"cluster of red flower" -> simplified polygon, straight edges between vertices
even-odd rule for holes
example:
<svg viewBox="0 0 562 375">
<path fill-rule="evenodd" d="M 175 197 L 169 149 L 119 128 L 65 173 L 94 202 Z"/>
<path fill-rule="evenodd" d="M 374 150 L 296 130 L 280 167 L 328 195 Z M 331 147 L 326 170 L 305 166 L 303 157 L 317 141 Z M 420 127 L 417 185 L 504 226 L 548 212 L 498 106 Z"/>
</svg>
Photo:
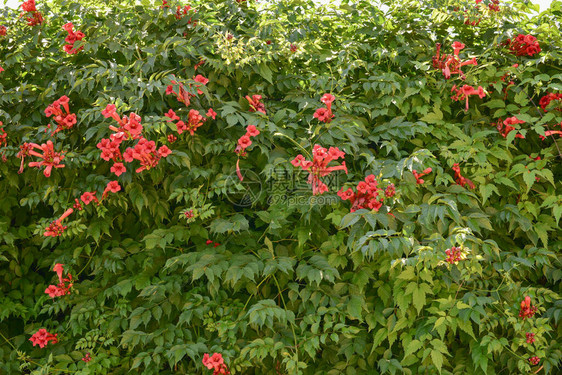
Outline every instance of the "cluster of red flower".
<svg viewBox="0 0 562 375">
<path fill-rule="evenodd" d="M 532 356 L 534 357 L 531 357 L 527 360 L 533 365 L 538 365 L 540 361 L 540 358 L 536 356 Z"/>
<path fill-rule="evenodd" d="M 16 156 L 21 159 L 19 173 L 23 172 L 25 156 L 35 156 L 41 158 L 41 161 L 31 162 L 27 165 L 30 167 L 45 167 L 44 174 L 46 177 L 50 177 L 53 168 L 61 168 L 66 167 L 61 163 L 64 158 L 64 152 L 55 152 L 53 142 L 49 140 L 45 143 L 40 145 L 33 143 L 25 143 L 20 146 L 20 150 Z M 75 114 L 69 112 L 69 97 L 63 96 L 55 101 L 44 110 L 47 117 L 53 116 L 57 125 L 56 129 L 52 131 L 51 136 L 60 131 L 65 129 L 69 129 L 77 122 Z M 66 112 L 61 111 L 61 104 Z M 47 129 L 50 129 L 52 125 L 48 124 Z M 41 151 L 39 152 L 35 151 L 34 149 Z"/>
<path fill-rule="evenodd" d="M 182 83 L 172 80 L 170 85 L 168 85 L 165 93 L 168 95 L 174 94 L 177 98 L 177 100 L 183 103 L 187 106 L 191 105 L 190 104 L 190 98 L 195 95 L 188 92 L 184 87 Z M 210 81 L 203 76 L 199 74 L 194 77 L 193 76 L 193 80 L 198 83 L 194 85 L 197 89 L 197 92 L 200 96 L 203 92 L 198 88 L 205 85 Z M 178 85 L 178 92 L 174 91 L 174 85 Z M 196 66 L 196 68 L 199 66 L 199 62 Z"/>
<path fill-rule="evenodd" d="M 460 167 L 458 163 L 454 163 L 452 169 L 454 170 L 455 174 L 455 180 L 457 184 L 463 187 L 465 187 L 465 185 L 468 185 L 470 189 L 474 189 L 475 187 L 474 183 L 469 179 L 462 176 L 460 171 Z"/>
<path fill-rule="evenodd" d="M 255 125 L 248 125 L 246 129 L 246 133 L 238 139 L 237 145 L 235 149 L 235 153 L 239 156 L 236 163 L 236 172 L 238 177 L 241 182 L 244 178 L 241 172 L 239 164 L 240 164 L 240 157 L 246 157 L 246 149 L 252 144 L 251 137 L 255 137 L 260 134 L 260 132 Z M 264 104 L 260 102 L 263 96 L 259 95 L 252 95 L 252 97 L 248 96 L 244 97 L 248 100 L 250 106 L 249 111 L 252 112 L 260 112 L 266 114 L 265 108 Z"/>
<path fill-rule="evenodd" d="M 29 167 L 39 167 L 37 168 L 45 167 L 44 173 L 45 177 L 50 177 L 53 168 L 61 168 L 66 167 L 61 162 L 64 158 L 63 152 L 55 152 L 53 142 L 49 140 L 45 143 L 40 145 L 33 143 L 25 143 L 20 148 L 20 152 L 18 153 L 18 157 L 22 158 L 22 164 L 25 156 L 29 155 L 38 157 L 42 159 L 41 161 L 31 162 L 27 163 Z M 41 154 L 33 149 L 35 149 L 40 150 Z"/>
<path fill-rule="evenodd" d="M 0 36 L 5 36 L 7 33 L 7 29 L 4 25 L 0 25 Z"/>
<path fill-rule="evenodd" d="M 378 187 L 378 182 L 373 174 L 366 176 L 365 180 L 359 182 L 356 188 L 356 193 L 350 188 L 343 192 L 343 188 L 338 191 L 338 195 L 343 200 L 350 200 L 351 204 L 350 213 L 360 209 L 367 209 L 374 210 L 376 213 L 382 206 L 384 197 L 379 197 L 379 192 L 383 190 Z M 395 192 L 394 184 L 389 184 L 385 191 L 385 197 L 392 197 Z"/>
<path fill-rule="evenodd" d="M 182 134 L 186 130 L 193 136 L 198 127 L 202 126 L 207 119 L 202 116 L 198 110 L 191 109 L 188 114 L 188 122 L 186 125 L 183 121 L 179 121 L 175 124 L 177 129 L 178 134 Z M 167 120 L 168 122 L 181 119 L 171 110 L 164 116 L 170 117 L 170 120 Z M 206 115 L 215 118 L 216 114 L 211 107 Z"/>
<path fill-rule="evenodd" d="M 56 220 L 52 222 L 51 223 L 46 229 L 44 233 L 44 236 L 49 236 L 56 237 L 62 235 L 62 234 L 67 228 L 67 226 L 62 226 L 62 221 L 66 218 L 73 212 L 73 208 L 69 208 Z"/>
<path fill-rule="evenodd" d="M 537 40 L 537 38 L 531 35 L 526 35 L 520 34 L 514 39 L 508 39 L 501 44 L 507 46 L 511 52 L 517 56 L 525 56 L 523 55 L 532 56 L 542 51 Z"/>
<path fill-rule="evenodd" d="M 59 281 L 58 285 L 50 285 L 46 288 L 45 293 L 49 295 L 52 298 L 65 295 L 70 293 L 70 289 L 73 284 L 72 274 L 68 273 L 66 278 L 63 278 L 63 264 L 58 263 L 54 265 L 53 271 L 57 274 Z"/>
<path fill-rule="evenodd" d="M 142 137 L 133 148 L 127 148 L 123 155 L 125 162 L 131 162 L 136 159 L 140 162 L 141 167 L 136 169 L 136 173 L 140 173 L 144 170 L 148 170 L 156 166 L 161 158 L 165 158 L 173 152 L 165 145 L 163 145 L 156 151 L 156 146 L 154 141 L 149 141 Z M 115 175 L 119 175 L 124 172 L 125 168 L 122 163 L 117 163 L 113 166 Z"/>
<path fill-rule="evenodd" d="M 68 54 L 75 54 L 79 51 L 83 49 L 83 46 L 77 49 L 74 48 L 74 44 L 76 41 L 80 41 L 86 36 L 80 31 L 73 32 L 74 25 L 70 22 L 62 26 L 63 28 L 68 34 L 64 41 L 68 43 L 64 47 L 64 51 Z"/>
<path fill-rule="evenodd" d="M 476 15 L 470 15 L 467 9 L 464 10 L 464 15 L 465 21 L 463 22 L 467 25 L 477 26 L 481 21 L 481 17 L 476 18 L 480 13 L 481 9 L 478 5 L 484 0 L 476 0 L 476 4 L 475 9 Z M 499 0 L 491 0 L 487 7 L 489 11 L 494 12 L 500 12 L 499 4 Z M 455 11 L 459 10 L 455 7 Z"/>
<path fill-rule="evenodd" d="M 80 199 L 86 206 L 90 204 L 91 202 L 95 202 L 99 205 L 100 203 L 96 195 L 96 191 L 92 191 L 94 192 L 85 192 L 81 195 Z M 80 206 L 79 210 L 83 209 L 82 208 L 80 203 L 78 202 L 77 202 Z M 116 182 L 118 181 L 113 181 Z"/>
<path fill-rule="evenodd" d="M 416 169 L 412 170 L 412 172 L 416 180 L 417 185 L 418 184 L 422 184 L 426 181 L 420 178 L 432 172 L 432 168 L 427 168 L 424 170 L 420 173 L 418 173 Z"/>
<path fill-rule="evenodd" d="M 220 353 L 215 353 L 210 357 L 209 354 L 205 353 L 202 361 L 203 365 L 209 369 L 213 369 L 213 375 L 226 374 L 230 374 L 230 373 L 227 367 L 224 363 L 224 359 Z"/>
<path fill-rule="evenodd" d="M 180 118 L 171 108 L 168 113 L 164 115 L 169 118 L 168 122 L 171 122 L 177 120 L 176 127 L 178 134 L 182 134 L 186 130 L 193 136 L 195 132 L 206 120 L 197 110 L 191 109 L 188 114 L 188 122 L 187 124 L 180 120 Z M 209 110 L 212 111 L 212 109 Z"/>
<path fill-rule="evenodd" d="M 188 114 L 188 120 L 187 124 L 179 119 L 181 118 L 171 109 L 164 115 L 170 119 L 166 121 L 171 122 L 178 120 L 175 124 L 178 134 L 182 134 L 186 129 L 193 136 L 196 130 L 210 117 L 215 119 L 217 114 L 211 107 L 206 114 L 207 118 L 203 117 L 200 112 L 194 109 L 191 109 Z M 166 91 L 166 95 L 174 94 L 179 102 L 181 102 L 188 106 L 190 105 L 190 98 L 195 95 L 188 92 L 184 87 L 182 83 L 173 80 L 171 85 L 168 85 Z M 198 88 L 206 84 L 210 81 L 202 75 L 198 75 L 193 78 L 193 80 L 198 83 L 195 86 L 199 95 L 204 93 Z M 168 136 L 168 140 L 171 144 L 173 142 L 178 138 Z M 178 84 L 178 91 L 174 91 L 174 85 Z M 202 61 L 197 64 L 196 68 L 202 64 Z"/>
<path fill-rule="evenodd" d="M 327 93 L 322 96 L 321 101 L 323 103 L 326 105 L 326 108 L 320 108 L 316 110 L 313 116 L 313 117 L 318 119 L 320 121 L 326 123 L 330 123 L 335 116 L 333 114 L 331 110 L 331 105 L 335 98 L 333 95 Z"/>
<path fill-rule="evenodd" d="M 194 213 L 193 209 L 189 209 L 184 212 L 184 216 L 189 220 L 194 218 Z"/>
<path fill-rule="evenodd" d="M 212 240 L 208 239 L 206 242 L 206 245 L 210 245 L 213 244 L 213 247 L 217 247 L 221 245 L 220 244 L 216 242 L 214 244 Z"/>
<path fill-rule="evenodd" d="M 386 187 L 385 192 L 385 197 L 390 198 L 394 196 L 396 192 L 395 185 L 392 183 L 391 183 Z"/>
<path fill-rule="evenodd" d="M 466 8 L 464 11 L 464 20 L 465 18 L 464 24 L 467 25 L 476 26 L 481 22 L 481 18 L 480 17 L 476 18 L 476 16 L 472 15 L 471 16 Z M 478 7 L 475 8 L 478 9 Z"/>
<path fill-rule="evenodd" d="M 490 11 L 498 12 L 500 11 L 499 4 L 499 0 L 491 0 L 490 4 L 488 4 L 488 9 L 489 7 Z"/>
<path fill-rule="evenodd" d="M 175 17 L 179 20 L 180 19 L 187 15 L 191 11 L 196 14 L 197 10 L 188 5 L 187 5 L 182 8 L 181 6 L 177 6 Z M 190 18 L 187 23 L 190 24 L 192 23 L 192 19 Z M 197 23 L 197 21 L 194 21 L 193 23 L 194 27 Z"/>
<path fill-rule="evenodd" d="M 168 85 L 165 94 L 168 95 L 174 94 L 179 102 L 181 102 L 188 106 L 190 105 L 190 97 L 195 95 L 190 93 L 185 90 L 183 84 L 174 80 L 172 80 L 170 85 Z M 177 93 L 174 89 L 174 85 L 178 84 L 178 91 Z"/>
<path fill-rule="evenodd" d="M 7 134 L 3 127 L 3 123 L 4 122 L 0 121 L 0 148 L 7 145 Z"/>
<path fill-rule="evenodd" d="M 51 334 L 45 329 L 40 329 L 34 334 L 33 334 L 29 340 L 33 343 L 33 346 L 39 345 L 40 349 L 41 348 L 45 347 L 50 341 L 54 344 L 58 342 L 57 334 Z"/>
<path fill-rule="evenodd" d="M 72 208 L 67 209 L 60 218 L 52 222 L 46 229 L 43 236 L 50 236 L 54 237 L 59 236 L 68 228 L 62 225 L 62 221 L 72 213 L 73 209 L 82 210 L 82 206 L 79 200 L 75 198 L 75 202 Z M 110 181 L 107 185 L 102 194 L 101 200 L 105 199 L 109 192 L 115 193 L 121 190 L 121 186 L 119 185 L 118 181 Z M 96 196 L 96 191 L 92 192 L 86 192 L 82 194 L 80 199 L 87 205 L 93 201 L 94 201 L 100 204 L 100 200 Z"/>
<path fill-rule="evenodd" d="M 216 119 L 217 113 L 211 108 L 210 107 L 206 114 L 207 117 L 211 117 L 214 121 Z"/>
<path fill-rule="evenodd" d="M 509 133 L 515 129 L 516 128 L 512 125 L 522 124 L 526 122 L 518 119 L 514 116 L 509 118 L 503 121 L 500 117 L 496 125 L 496 127 L 500 134 L 505 138 L 506 138 Z M 525 138 L 523 135 L 518 133 L 515 137 L 517 138 L 521 138 L 521 139 Z"/>
<path fill-rule="evenodd" d="M 92 202 L 96 202 L 99 206 L 100 202 L 96 195 L 96 191 L 91 192 L 85 192 L 81 195 L 80 199 L 85 205 L 89 205 Z M 102 194 L 101 200 L 105 199 L 109 192 L 116 193 L 121 190 L 121 186 L 119 185 L 118 181 L 110 181 L 107 185 Z M 80 210 L 83 209 L 81 204 L 79 200 L 75 198 L 75 203 L 73 208 Z"/>
<path fill-rule="evenodd" d="M 124 137 L 117 136 L 113 136 L 113 141 L 111 137 L 108 139 L 101 139 L 99 143 L 97 144 L 97 148 L 101 150 L 101 158 L 107 161 L 112 160 L 116 161 L 117 160 L 121 160 L 122 156 L 119 147 Z"/>
<path fill-rule="evenodd" d="M 199 95 L 203 94 L 203 91 L 202 91 L 198 88 L 204 86 L 210 81 L 207 78 L 199 74 L 194 77 L 193 78 L 194 81 L 199 83 L 194 85 L 197 89 L 197 94 Z M 195 70 L 197 68 L 196 66 Z"/>
<path fill-rule="evenodd" d="M 246 129 L 246 134 L 239 138 L 237 146 L 235 150 L 236 154 L 243 157 L 246 156 L 246 148 L 247 148 L 252 144 L 251 137 L 255 137 L 260 134 L 260 131 L 253 125 L 249 125 Z"/>
<path fill-rule="evenodd" d="M 539 103 L 539 104 L 544 111 L 547 112 L 546 108 L 550 103 L 550 102 L 555 100 L 560 102 L 557 103 L 557 107 L 553 108 L 560 111 L 562 111 L 562 93 L 557 94 L 553 93 L 546 93 L 548 94 L 540 98 Z"/>
<path fill-rule="evenodd" d="M 108 104 L 105 109 L 100 113 L 106 118 L 112 117 L 119 124 L 119 128 L 118 128 L 110 124 L 109 129 L 115 132 L 110 138 L 113 141 L 119 140 L 119 143 L 125 139 L 123 138 L 132 139 L 137 139 L 141 138 L 141 134 L 143 129 L 141 122 L 141 117 L 131 111 L 129 117 L 125 116 L 121 119 L 116 112 L 116 106 L 113 104 Z"/>
<path fill-rule="evenodd" d="M 246 148 L 252 144 L 251 137 L 254 137 L 260 134 L 259 130 L 253 125 L 249 125 L 246 130 L 246 134 L 239 138 L 237 146 L 235 152 L 239 157 L 236 164 L 236 169 L 237 175 L 240 181 L 243 181 L 243 176 L 241 173 L 239 165 L 240 157 L 246 157 Z"/>
<path fill-rule="evenodd" d="M 266 114 L 265 108 L 264 104 L 259 101 L 263 98 L 262 97 L 261 95 L 252 95 L 252 97 L 248 96 L 244 97 L 248 100 L 250 108 L 249 109 L 250 112 L 260 112 L 264 114 Z"/>
<path fill-rule="evenodd" d="M 88 352 L 81 360 L 87 363 L 91 361 L 92 358 L 91 357 L 90 353 Z"/>
<path fill-rule="evenodd" d="M 499 6 L 499 0 L 490 0 L 492 1 L 488 4 L 488 8 L 492 11 L 498 12 L 500 11 Z M 482 2 L 484 0 L 476 0 L 476 4 L 478 4 Z"/>
<path fill-rule="evenodd" d="M 535 342 L 535 334 L 533 333 L 528 333 L 530 332 L 526 333 L 526 343 L 531 344 Z"/>
<path fill-rule="evenodd" d="M 34 26 L 43 23 L 44 19 L 42 15 L 38 10 L 37 12 L 35 0 L 27 0 L 21 5 L 22 11 L 27 12 L 26 19 L 27 21 L 29 26 Z M 23 12 L 20 16 L 20 17 L 24 15 L 24 13 Z"/>
<path fill-rule="evenodd" d="M 451 248 L 446 250 L 445 252 L 447 256 L 446 261 L 447 262 L 451 264 L 457 263 L 463 259 L 462 256 L 462 248 L 460 247 L 453 247 Z"/>
<path fill-rule="evenodd" d="M 313 148 L 313 160 L 309 161 L 299 154 L 291 163 L 294 167 L 299 167 L 309 172 L 308 183 L 312 185 L 313 195 L 320 195 L 329 190 L 327 185 L 321 181 L 320 177 L 324 177 L 334 171 L 339 170 L 343 170 L 347 173 L 347 169 L 344 160 L 340 166 L 336 166 L 328 167 L 328 164 L 332 161 L 339 159 L 344 159 L 345 153 L 341 151 L 336 147 L 332 147 L 328 150 L 316 144 Z"/>
<path fill-rule="evenodd" d="M 51 135 L 53 135 L 59 131 L 72 128 L 77 122 L 76 114 L 70 113 L 69 108 L 69 99 L 67 96 L 63 96 L 56 100 L 44 110 L 47 117 L 55 116 L 53 118 L 57 124 L 56 128 L 52 131 Z M 64 109 L 66 113 L 65 114 L 61 108 L 61 104 Z M 50 123 L 46 128 L 51 129 Z"/>
<path fill-rule="evenodd" d="M 463 80 L 465 77 L 463 71 L 462 73 L 461 67 L 467 65 L 477 65 L 476 57 L 469 60 L 462 62 L 459 57 L 459 53 L 461 49 L 465 48 L 465 46 L 462 42 L 455 41 L 452 45 L 454 51 L 454 55 L 446 54 L 440 55 L 441 44 L 439 43 L 436 44 L 436 54 L 432 60 L 434 69 L 440 69 L 446 79 L 450 78 L 452 74 L 458 74 Z"/>
<path fill-rule="evenodd" d="M 455 101 L 460 101 L 464 99 L 466 103 L 465 110 L 468 111 L 469 107 L 469 95 L 477 95 L 481 98 L 484 98 L 486 94 L 483 89 L 482 86 L 478 86 L 478 90 L 469 85 L 464 85 L 461 87 L 457 88 L 457 86 L 453 85 L 451 92 L 455 91 L 455 94 L 450 98 Z"/>
<path fill-rule="evenodd" d="M 519 317 L 523 319 L 530 318 L 528 317 L 533 317 L 537 310 L 537 308 L 536 307 L 531 305 L 531 299 L 528 295 L 521 301 L 520 306 L 520 308 Z"/>
<path fill-rule="evenodd" d="M 110 103 L 102 113 L 106 118 L 112 117 L 118 122 L 119 128 L 112 126 L 108 127 L 115 132 L 109 139 L 103 139 L 96 145 L 101 151 L 101 158 L 107 161 L 112 160 L 115 162 L 110 171 L 118 176 L 127 171 L 121 160 L 129 163 L 138 160 L 141 166 L 136 169 L 136 174 L 156 166 L 161 158 L 170 155 L 171 151 L 167 146 L 163 145 L 157 151 L 155 142 L 146 140 L 142 135 L 143 128 L 140 122 L 142 118 L 134 113 L 130 113 L 130 117 L 124 116 L 122 120 L 115 110 L 116 106 Z M 137 143 L 134 147 L 128 147 L 122 155 L 120 150 L 120 146 L 123 140 L 139 139 Z"/>
</svg>

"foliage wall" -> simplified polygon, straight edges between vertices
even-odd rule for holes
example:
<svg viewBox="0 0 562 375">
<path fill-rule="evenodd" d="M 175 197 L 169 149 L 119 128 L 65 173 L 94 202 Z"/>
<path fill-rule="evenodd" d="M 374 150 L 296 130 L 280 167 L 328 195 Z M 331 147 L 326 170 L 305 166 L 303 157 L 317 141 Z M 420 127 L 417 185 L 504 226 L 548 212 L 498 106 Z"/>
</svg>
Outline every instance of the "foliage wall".
<svg viewBox="0 0 562 375">
<path fill-rule="evenodd" d="M 248 1 L 212 0 L 184 3 L 97 1 L 37 1 L 35 8 L 0 10 L 0 25 L 7 27 L 0 37 L 0 193 L 0 373 L 71 374 L 205 374 L 213 371 L 203 365 L 204 354 L 220 353 L 225 362 L 213 372 L 238 374 L 556 374 L 561 366 L 562 135 L 562 3 L 556 0 L 547 12 L 530 14 L 539 7 L 525 1 L 384 1 L 386 8 L 366 0 L 321 6 L 310 0 Z M 37 334 L 46 330 L 41 347 Z"/>
</svg>

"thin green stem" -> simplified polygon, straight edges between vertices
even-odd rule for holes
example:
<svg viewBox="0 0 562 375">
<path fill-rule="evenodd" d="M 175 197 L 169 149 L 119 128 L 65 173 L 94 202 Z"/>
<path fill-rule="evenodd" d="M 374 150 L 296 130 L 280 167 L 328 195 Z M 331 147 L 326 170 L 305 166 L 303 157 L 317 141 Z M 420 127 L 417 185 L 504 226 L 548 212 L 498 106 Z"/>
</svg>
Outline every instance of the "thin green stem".
<svg viewBox="0 0 562 375">
<path fill-rule="evenodd" d="M 280 136 L 284 137 L 288 139 L 292 142 L 298 147 L 303 150 L 304 154 L 305 152 L 309 159 L 311 157 L 310 153 L 303 147 L 293 139 L 290 137 L 284 134 L 278 132 L 274 133 L 274 136 Z"/>
<path fill-rule="evenodd" d="M 1 335 L 3 339 L 15 350 L 17 350 L 17 348 L 3 335 L 1 331 L 0 332 L 0 337 Z"/>
</svg>

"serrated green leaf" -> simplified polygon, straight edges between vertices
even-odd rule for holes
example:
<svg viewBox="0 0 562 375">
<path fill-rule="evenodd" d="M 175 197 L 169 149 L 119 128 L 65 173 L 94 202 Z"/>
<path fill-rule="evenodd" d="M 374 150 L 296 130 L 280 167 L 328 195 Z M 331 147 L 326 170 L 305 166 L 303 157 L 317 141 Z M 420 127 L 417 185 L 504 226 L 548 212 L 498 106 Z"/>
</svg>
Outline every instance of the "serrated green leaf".
<svg viewBox="0 0 562 375">
<path fill-rule="evenodd" d="M 431 352 L 431 356 L 433 364 L 434 364 L 437 369 L 440 374 L 441 372 L 442 367 L 444 359 L 444 358 L 442 353 L 436 350 L 432 350 Z"/>
</svg>

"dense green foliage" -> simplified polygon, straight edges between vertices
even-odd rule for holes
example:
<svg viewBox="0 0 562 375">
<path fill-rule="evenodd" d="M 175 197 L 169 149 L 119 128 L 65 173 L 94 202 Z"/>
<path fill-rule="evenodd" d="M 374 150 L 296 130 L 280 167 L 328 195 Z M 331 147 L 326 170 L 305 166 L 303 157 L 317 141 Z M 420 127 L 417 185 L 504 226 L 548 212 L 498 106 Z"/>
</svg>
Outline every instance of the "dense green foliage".
<svg viewBox="0 0 562 375">
<path fill-rule="evenodd" d="M 0 373 L 161 374 L 212 373 L 202 365 L 203 353 L 221 353 L 232 374 L 477 374 L 560 373 L 562 356 L 562 268 L 562 139 L 556 134 L 539 138 L 562 122 L 562 113 L 551 106 L 546 113 L 537 103 L 546 93 L 562 93 L 562 2 L 554 2 L 549 11 L 530 17 L 531 4 L 521 0 L 500 4 L 500 12 L 490 11 L 486 0 L 477 6 L 474 1 L 385 1 L 387 11 L 370 2 L 342 0 L 341 5 L 320 6 L 309 0 L 250 1 L 210 0 L 189 3 L 195 10 L 177 20 L 174 0 L 167 9 L 148 1 L 136 6 L 114 1 L 37 1 L 45 23 L 29 27 L 18 10 L 0 10 L 0 24 L 8 28 L 0 41 L 0 117 L 7 135 L 0 175 Z M 108 104 L 115 104 L 120 116 L 134 112 L 142 117 L 143 136 L 173 150 L 153 168 L 135 174 L 138 163 L 116 178 L 96 146 L 117 122 L 101 114 Z M 289 163 L 300 153 L 308 160 L 314 144 L 343 150 L 348 173 L 336 171 L 324 179 L 331 191 L 314 197 L 305 172 Z M 350 202 L 341 200 L 336 192 L 354 186 L 372 173 L 383 189 L 393 182 L 397 195 L 385 199 L 379 211 L 363 209 L 350 213 Z M 18 152 L 24 142 L 44 143 L 49 140 L 66 153 L 61 167 L 45 178 L 42 170 L 26 166 L 20 175 Z M 456 74 L 449 80 L 431 65 L 436 43 L 442 43 L 441 53 L 452 54 L 455 40 L 465 44 L 460 59 L 476 58 L 478 64 L 464 66 L 465 83 Z M 44 237 L 45 228 L 86 192 L 96 191 L 99 199 L 108 182 L 117 180 L 123 189 L 72 213 L 63 223 L 69 227 L 61 237 Z M 44 109 L 65 94 L 78 124 L 51 136 Z M 185 122 L 190 108 L 205 113 L 211 107 L 219 114 L 194 131 L 180 134 L 164 114 L 173 109 Z M 500 43 L 521 33 L 537 36 L 542 51 L 534 56 L 516 56 Z M 75 280 L 70 294 L 51 299 L 44 290 L 57 279 L 52 267 L 60 262 Z M 237 180 L 235 146 L 249 124 L 261 131 L 238 164 L 246 179 Z M 470 96 L 468 112 L 464 100 L 452 101 L 451 87 L 466 84 L 485 89 L 486 97 Z M 333 121 L 324 124 L 313 117 L 324 93 L 334 94 Z M 67 21 L 86 36 L 74 45 L 84 49 L 73 55 L 63 52 Z M 193 96 L 189 108 L 165 91 L 173 79 L 183 83 Z M 43 327 L 59 339 L 43 348 L 33 347 L 29 337 Z M 514 116 L 525 122 L 503 137 L 495 126 L 499 119 Z M 538 312 L 525 320 L 519 317 L 520 302 L 529 295 Z M 266 114 L 251 111 L 246 95 L 262 95 Z M 447 263 L 445 251 L 455 246 L 462 249 L 461 261 Z M 453 164 L 476 186 L 457 185 Z M 209 79 L 198 95 L 192 78 L 198 73 Z M 420 185 L 411 171 L 433 168 Z M 481 18 L 476 26 L 465 23 L 465 8 L 471 22 Z M 527 332 L 536 334 L 534 343 L 526 343 Z M 541 359 L 537 366 L 528 361 L 533 355 Z M 173 134 L 179 139 L 171 144 L 166 137 Z M 81 360 L 89 351 L 92 361 Z"/>
</svg>

